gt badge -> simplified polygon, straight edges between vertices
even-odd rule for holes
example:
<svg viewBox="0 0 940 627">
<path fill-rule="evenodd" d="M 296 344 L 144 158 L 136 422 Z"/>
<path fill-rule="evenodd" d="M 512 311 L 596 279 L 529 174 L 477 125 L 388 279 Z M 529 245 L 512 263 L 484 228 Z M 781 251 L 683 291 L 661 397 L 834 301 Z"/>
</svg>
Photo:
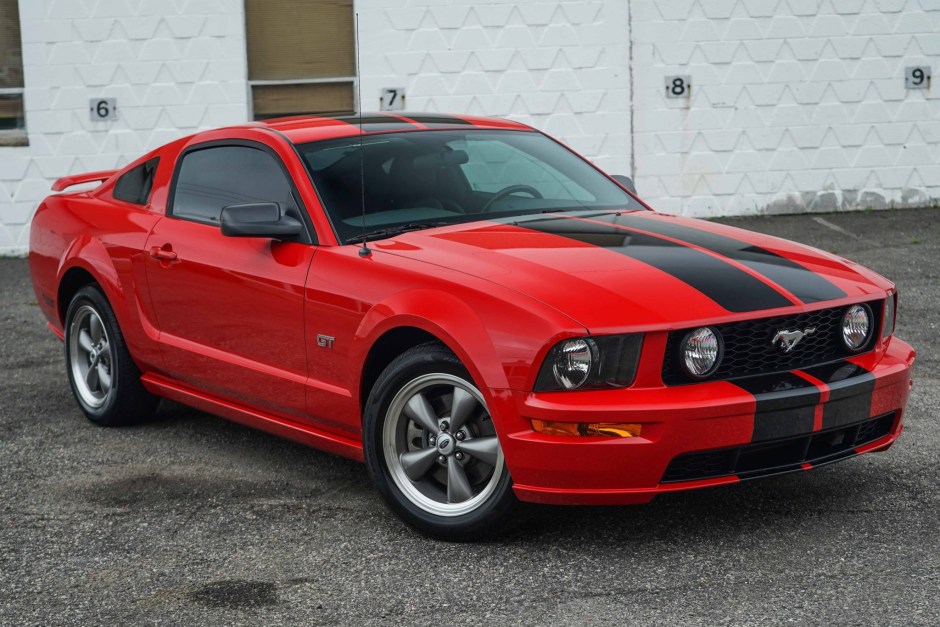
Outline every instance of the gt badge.
<svg viewBox="0 0 940 627">
<path fill-rule="evenodd" d="M 317 346 L 323 348 L 332 349 L 334 343 L 335 337 L 321 334 L 317 334 Z"/>
<path fill-rule="evenodd" d="M 802 331 L 798 330 L 781 330 L 777 332 L 772 341 L 772 345 L 776 345 L 779 341 L 781 347 L 785 353 L 791 352 L 796 345 L 805 337 L 811 335 L 816 331 L 816 327 L 809 327 Z"/>
</svg>

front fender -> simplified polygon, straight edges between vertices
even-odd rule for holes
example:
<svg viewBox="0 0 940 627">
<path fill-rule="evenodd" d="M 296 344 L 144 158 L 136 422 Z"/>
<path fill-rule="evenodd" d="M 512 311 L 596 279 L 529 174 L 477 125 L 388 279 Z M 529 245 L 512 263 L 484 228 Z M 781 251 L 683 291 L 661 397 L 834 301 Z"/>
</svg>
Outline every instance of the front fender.
<svg viewBox="0 0 940 627">
<path fill-rule="evenodd" d="M 309 370 L 308 403 L 312 415 L 345 431 L 358 434 L 361 427 L 361 403 L 381 369 L 410 345 L 411 340 L 387 344 L 378 341 L 395 329 L 417 329 L 445 344 L 461 361 L 488 401 L 496 390 L 524 389 L 534 382 L 533 365 L 538 366 L 548 347 L 561 337 L 586 334 L 585 328 L 560 312 L 524 294 L 492 282 L 456 271 L 393 255 L 375 253 L 363 259 L 354 247 L 324 247 L 316 254 L 308 279 L 305 313 Z M 390 347 L 386 353 L 375 353 L 376 344 Z"/>
<path fill-rule="evenodd" d="M 357 363 L 364 363 L 367 354 L 376 341 L 387 332 L 399 327 L 412 327 L 420 329 L 438 338 L 454 352 L 480 387 L 509 388 L 507 377 L 487 329 L 475 311 L 465 302 L 449 293 L 434 289 L 413 289 L 397 293 L 372 307 L 363 318 L 354 338 L 357 348 Z"/>
<path fill-rule="evenodd" d="M 484 396 L 498 434 L 503 441 L 513 432 L 525 427 L 518 420 L 511 402 L 512 390 L 530 388 L 548 349 L 563 338 L 586 333 L 586 329 L 537 302 L 514 292 L 506 292 L 495 286 L 485 291 L 451 285 L 448 290 L 429 288 L 412 289 L 394 294 L 371 307 L 361 321 L 355 337 L 357 363 L 364 364 L 369 350 L 384 334 L 396 328 L 409 327 L 420 329 L 436 337 L 451 349 L 465 366 Z M 357 398 L 362 398 L 361 377 L 357 384 Z"/>
<path fill-rule="evenodd" d="M 372 306 L 361 321 L 355 337 L 357 363 L 363 363 L 369 350 L 384 333 L 399 327 L 415 327 L 437 337 L 453 351 L 467 368 L 477 385 L 483 390 L 527 389 L 531 387 L 536 371 L 549 347 L 563 338 L 586 333 L 586 329 L 558 312 L 520 294 L 489 284 L 475 288 L 470 285 L 448 285 L 446 289 L 433 287 L 417 288 L 395 293 Z"/>
</svg>

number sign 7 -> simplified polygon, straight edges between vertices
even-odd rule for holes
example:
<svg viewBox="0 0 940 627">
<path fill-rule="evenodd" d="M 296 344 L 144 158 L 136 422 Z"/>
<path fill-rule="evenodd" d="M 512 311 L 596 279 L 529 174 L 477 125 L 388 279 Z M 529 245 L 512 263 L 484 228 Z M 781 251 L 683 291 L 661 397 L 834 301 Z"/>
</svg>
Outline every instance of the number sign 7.
<svg viewBox="0 0 940 627">
<path fill-rule="evenodd" d="M 381 92 L 380 110 L 385 111 L 405 110 L 405 89 L 403 88 L 383 88 Z"/>
</svg>

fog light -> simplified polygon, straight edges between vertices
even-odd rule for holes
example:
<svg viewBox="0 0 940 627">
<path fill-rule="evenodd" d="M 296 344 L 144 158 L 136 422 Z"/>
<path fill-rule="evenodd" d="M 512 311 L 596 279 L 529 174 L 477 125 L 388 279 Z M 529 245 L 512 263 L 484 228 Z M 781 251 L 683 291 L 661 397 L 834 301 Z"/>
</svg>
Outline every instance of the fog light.
<svg viewBox="0 0 940 627">
<path fill-rule="evenodd" d="M 532 419 L 531 423 L 534 431 L 548 435 L 554 435 L 584 437 L 618 437 L 622 438 L 637 437 L 641 434 L 641 425 L 633 423 L 583 423 L 547 421 Z"/>
<path fill-rule="evenodd" d="M 721 345 L 721 340 L 716 331 L 707 327 L 703 327 L 694 330 L 686 335 L 681 342 L 681 359 L 683 367 L 690 376 L 697 379 L 705 378 L 716 370 L 720 361 Z"/>
<path fill-rule="evenodd" d="M 871 330 L 871 316 L 870 311 L 866 305 L 852 305 L 846 312 L 843 317 L 842 324 L 842 334 L 843 340 L 847 348 L 852 351 L 857 351 L 863 348 L 869 338 Z"/>
</svg>

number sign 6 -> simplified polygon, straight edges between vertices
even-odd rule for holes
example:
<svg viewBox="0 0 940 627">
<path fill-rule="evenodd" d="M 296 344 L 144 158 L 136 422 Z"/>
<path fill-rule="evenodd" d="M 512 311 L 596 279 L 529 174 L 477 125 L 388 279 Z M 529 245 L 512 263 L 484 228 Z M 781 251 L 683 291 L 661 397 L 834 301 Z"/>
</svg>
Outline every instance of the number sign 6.
<svg viewBox="0 0 940 627">
<path fill-rule="evenodd" d="M 92 121 L 112 121 L 117 119 L 117 106 L 115 98 L 92 98 L 89 102 L 90 117 Z"/>
</svg>

